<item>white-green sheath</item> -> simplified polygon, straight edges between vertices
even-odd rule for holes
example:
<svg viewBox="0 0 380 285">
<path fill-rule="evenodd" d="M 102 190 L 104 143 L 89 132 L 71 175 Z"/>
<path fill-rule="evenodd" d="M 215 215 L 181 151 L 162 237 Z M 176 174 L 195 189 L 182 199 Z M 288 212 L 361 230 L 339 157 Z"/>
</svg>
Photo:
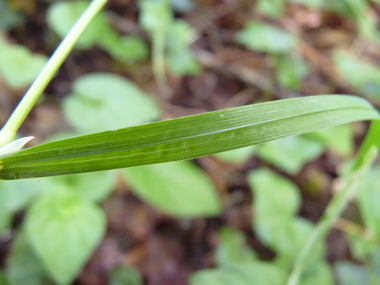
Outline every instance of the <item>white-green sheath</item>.
<svg viewBox="0 0 380 285">
<path fill-rule="evenodd" d="M 24 137 L 16 140 L 0 148 L 0 159 L 8 156 L 17 152 L 23 148 L 26 143 L 35 138 L 32 136 L 27 136 L 29 137 Z"/>
</svg>

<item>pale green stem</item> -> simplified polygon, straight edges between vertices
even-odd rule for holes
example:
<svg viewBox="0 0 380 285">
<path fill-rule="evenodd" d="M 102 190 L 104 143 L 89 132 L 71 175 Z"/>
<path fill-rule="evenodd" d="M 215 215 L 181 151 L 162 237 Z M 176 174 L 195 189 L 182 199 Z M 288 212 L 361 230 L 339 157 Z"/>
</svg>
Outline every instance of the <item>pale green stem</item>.
<svg viewBox="0 0 380 285">
<path fill-rule="evenodd" d="M 50 58 L 46 65 L 31 86 L 5 125 L 0 132 L 0 147 L 1 147 L 11 142 L 14 138 L 19 128 L 45 88 L 66 58 L 81 35 L 92 20 L 105 4 L 108 0 L 93 0 L 87 9 L 78 20 L 70 31 Z"/>
<path fill-rule="evenodd" d="M 333 199 L 328 206 L 323 216 L 316 226 L 297 259 L 292 272 L 288 280 L 287 285 L 298 285 L 301 276 L 308 263 L 313 247 L 321 240 L 325 238 L 329 230 L 333 225 L 335 221 L 343 211 L 351 198 L 355 194 L 362 177 L 377 157 L 379 150 L 376 146 L 371 146 L 363 158 L 360 165 L 356 167 L 354 171 L 351 173 L 342 189 Z"/>
<path fill-rule="evenodd" d="M 153 43 L 153 55 L 152 53 L 153 69 L 154 75 L 161 93 L 165 93 L 167 90 L 167 85 L 168 87 L 165 71 L 165 32 L 161 30 L 157 30 L 159 31 L 154 31 L 152 35 Z M 164 95 L 166 94 L 162 94 L 160 95 Z"/>
</svg>

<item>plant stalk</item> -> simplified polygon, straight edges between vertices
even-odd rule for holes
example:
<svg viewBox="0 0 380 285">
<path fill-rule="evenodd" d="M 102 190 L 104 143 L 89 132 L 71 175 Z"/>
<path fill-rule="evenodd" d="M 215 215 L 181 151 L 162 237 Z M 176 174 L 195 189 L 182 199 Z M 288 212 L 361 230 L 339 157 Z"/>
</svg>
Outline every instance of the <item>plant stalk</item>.
<svg viewBox="0 0 380 285">
<path fill-rule="evenodd" d="M 350 200 L 350 199 L 355 193 L 365 173 L 375 160 L 379 152 L 379 148 L 375 145 L 374 145 L 368 149 L 361 161 L 360 165 L 356 165 L 354 169 L 350 174 L 341 190 L 333 199 L 327 207 L 322 217 L 315 228 L 301 252 L 296 261 L 290 276 L 286 285 L 298 285 L 302 274 L 308 262 L 312 250 L 316 243 L 325 238 L 328 232 L 333 225 L 335 221 L 340 215 L 346 207 Z M 370 137 L 371 130 L 367 136 Z"/>
<path fill-rule="evenodd" d="M 152 57 L 153 63 L 153 72 L 159 88 L 161 95 L 165 96 L 168 89 L 167 78 L 166 79 L 165 68 L 165 32 L 160 30 L 161 31 L 154 31 L 153 34 L 153 59 Z"/>
<path fill-rule="evenodd" d="M 95 16 L 100 11 L 107 1 L 108 0 L 93 0 L 87 9 L 78 20 L 50 58 L 46 65 L 33 83 L 0 132 L 0 147 L 9 144 L 15 137 L 16 133 L 34 105 L 43 91 L 51 80 L 68 55 L 79 38 Z"/>
</svg>

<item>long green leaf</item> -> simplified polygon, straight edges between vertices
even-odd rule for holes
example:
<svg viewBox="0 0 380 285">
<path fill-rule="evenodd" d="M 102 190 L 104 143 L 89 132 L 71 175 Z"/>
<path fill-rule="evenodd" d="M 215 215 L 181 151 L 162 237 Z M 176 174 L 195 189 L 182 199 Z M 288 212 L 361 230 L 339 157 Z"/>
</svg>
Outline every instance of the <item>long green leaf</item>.
<svg viewBox="0 0 380 285">
<path fill-rule="evenodd" d="M 365 120 L 380 119 L 379 113 L 366 101 L 357 97 L 345 95 L 321 95 L 275 101 L 223 110 L 116 130 L 107 131 L 44 144 L 24 150 L 1 160 L 0 179 L 16 179 L 78 173 L 128 167 L 194 158 L 233 149 L 312 131 L 318 129 L 356 121 Z"/>
</svg>

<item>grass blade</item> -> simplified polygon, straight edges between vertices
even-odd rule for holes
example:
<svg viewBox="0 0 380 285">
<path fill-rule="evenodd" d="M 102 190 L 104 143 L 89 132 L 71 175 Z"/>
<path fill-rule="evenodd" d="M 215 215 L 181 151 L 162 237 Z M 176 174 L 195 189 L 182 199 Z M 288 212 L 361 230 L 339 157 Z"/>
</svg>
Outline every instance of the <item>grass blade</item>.
<svg viewBox="0 0 380 285">
<path fill-rule="evenodd" d="M 321 95 L 268 102 L 212 112 L 132 127 L 87 135 L 44 144 L 24 150 L 1 160 L 0 179 L 14 179 L 40 177 L 120 168 L 194 158 L 233 149 L 312 131 L 318 129 L 356 121 L 365 120 L 380 119 L 379 113 L 365 100 L 357 97 L 345 95 Z"/>
</svg>

